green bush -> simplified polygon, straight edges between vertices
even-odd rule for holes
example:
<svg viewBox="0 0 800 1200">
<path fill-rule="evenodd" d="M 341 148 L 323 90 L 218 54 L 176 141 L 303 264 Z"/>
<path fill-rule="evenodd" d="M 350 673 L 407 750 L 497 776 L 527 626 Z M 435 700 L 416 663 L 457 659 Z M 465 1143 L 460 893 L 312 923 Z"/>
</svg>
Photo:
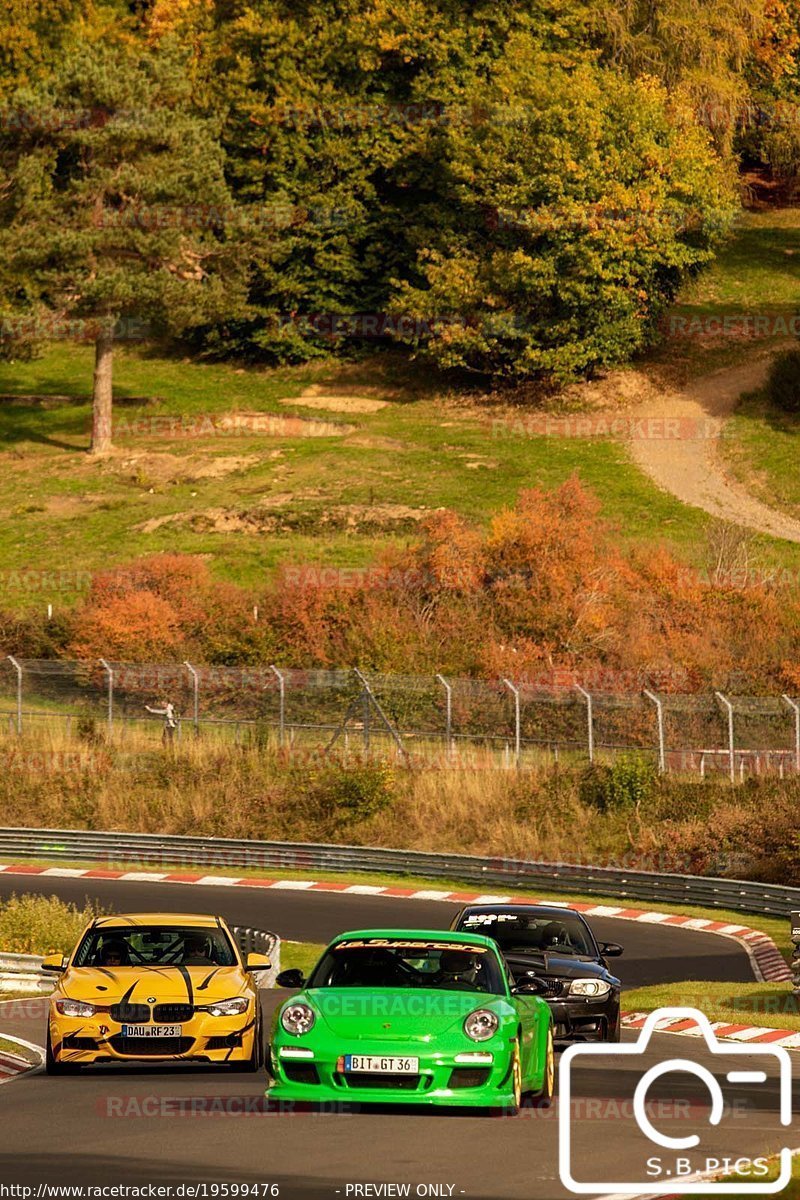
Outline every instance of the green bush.
<svg viewBox="0 0 800 1200">
<path fill-rule="evenodd" d="M 59 952 L 67 953 L 72 950 L 87 924 L 98 915 L 99 910 L 87 905 L 80 909 L 53 896 L 26 895 L 20 896 L 13 894 L 8 900 L 0 904 L 0 950 L 9 953 L 45 954 Z"/>
<path fill-rule="evenodd" d="M 602 811 L 610 811 L 624 809 L 638 809 L 652 797 L 657 783 L 657 775 L 654 765 L 641 755 L 623 754 L 615 758 L 612 763 L 594 763 L 586 770 L 580 782 L 580 797 L 583 802 Z"/>
<path fill-rule="evenodd" d="M 105 733 L 98 728 L 96 720 L 93 716 L 85 715 L 80 715 L 77 720 L 76 729 L 78 739 L 90 745 L 97 745 L 102 744 L 105 740 Z"/>
<path fill-rule="evenodd" d="M 396 786 L 395 772 L 390 764 L 382 760 L 373 761 L 361 760 L 345 764 L 335 759 L 309 769 L 293 772 L 293 784 L 299 793 L 298 806 L 303 817 L 315 820 L 324 836 L 335 836 L 342 830 L 356 825 L 387 809 L 395 798 Z"/>
<path fill-rule="evenodd" d="M 767 394 L 771 403 L 785 412 L 795 414 L 800 413 L 800 350 L 791 350 L 777 356 L 772 364 L 767 383 Z"/>
</svg>

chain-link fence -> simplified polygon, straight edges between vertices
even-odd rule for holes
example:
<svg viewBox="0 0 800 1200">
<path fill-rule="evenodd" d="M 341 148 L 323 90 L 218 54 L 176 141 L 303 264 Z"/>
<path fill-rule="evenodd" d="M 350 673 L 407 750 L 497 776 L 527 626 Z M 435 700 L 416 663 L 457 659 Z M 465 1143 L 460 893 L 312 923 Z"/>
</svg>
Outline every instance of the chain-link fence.
<svg viewBox="0 0 800 1200">
<path fill-rule="evenodd" d="M 455 765 L 532 765 L 545 759 L 566 762 L 605 759 L 621 752 L 635 752 L 650 757 L 662 772 L 725 773 L 734 781 L 750 774 L 800 774 L 800 702 L 788 696 L 736 697 L 721 694 L 615 693 L 581 687 L 546 688 L 508 679 L 493 681 L 448 677 L 367 674 L 356 669 L 323 670 L 206 666 L 198 664 L 131 664 L 102 659 L 95 662 L 8 659 L 0 661 L 0 727 L 7 733 L 57 732 L 70 737 L 104 737 L 118 743 L 140 737 L 157 741 L 170 724 L 164 712 L 170 705 L 175 720 L 168 739 L 192 736 L 283 747 L 288 752 L 337 750 L 385 753 Z"/>
</svg>

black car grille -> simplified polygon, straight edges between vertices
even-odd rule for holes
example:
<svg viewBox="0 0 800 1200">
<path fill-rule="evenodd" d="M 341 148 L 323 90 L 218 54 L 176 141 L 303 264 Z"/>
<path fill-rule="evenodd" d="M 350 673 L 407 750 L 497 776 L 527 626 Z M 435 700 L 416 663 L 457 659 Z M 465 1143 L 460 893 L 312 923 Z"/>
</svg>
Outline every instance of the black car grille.
<svg viewBox="0 0 800 1200">
<path fill-rule="evenodd" d="M 157 1004 L 153 1010 L 153 1022 L 167 1024 L 182 1023 L 191 1020 L 194 1014 L 194 1009 L 192 1005 L 185 1003 L 174 1003 L 170 1004 Z"/>
<path fill-rule="evenodd" d="M 148 1023 L 151 1018 L 151 1011 L 149 1005 L 139 1004 L 116 1004 L 111 1006 L 110 1011 L 111 1018 L 116 1022 L 122 1024 Z"/>
<path fill-rule="evenodd" d="M 185 1054 L 190 1050 L 194 1043 L 194 1039 L 187 1037 L 176 1038 L 170 1037 L 163 1038 L 157 1037 L 123 1037 L 118 1035 L 110 1038 L 110 1044 L 117 1053 L 134 1057 L 142 1057 Z"/>
<path fill-rule="evenodd" d="M 64 1049 L 69 1049 L 91 1051 L 96 1050 L 98 1044 L 97 1039 L 89 1037 L 83 1037 L 76 1035 L 66 1035 L 63 1040 L 62 1045 Z"/>
<path fill-rule="evenodd" d="M 564 980 L 549 976 L 536 974 L 536 978 L 542 984 L 543 990 L 541 994 L 547 998 L 557 998 L 567 995 L 570 980 Z M 527 968 L 516 975 L 516 984 L 523 984 L 529 981 L 530 968 Z"/>
<path fill-rule="evenodd" d="M 287 1080 L 297 1083 L 314 1085 L 319 1084 L 319 1076 L 316 1066 L 312 1064 L 291 1063 L 283 1062 L 282 1064 Z"/>
<path fill-rule="evenodd" d="M 238 1033 L 209 1037 L 206 1043 L 206 1049 L 209 1051 L 235 1048 L 242 1046 L 242 1033 Z"/>
<path fill-rule="evenodd" d="M 454 1089 L 479 1087 L 486 1083 L 490 1074 L 490 1067 L 466 1068 L 453 1068 L 450 1077 L 449 1086 Z"/>
<path fill-rule="evenodd" d="M 380 1088 L 398 1090 L 416 1090 L 419 1086 L 421 1076 L 417 1074 L 361 1073 L 345 1073 L 341 1077 L 347 1086 L 353 1088 Z"/>
<path fill-rule="evenodd" d="M 543 996 L 550 998 L 557 998 L 566 995 L 570 982 L 550 977 L 542 977 L 542 981 L 544 985 L 544 989 Z"/>
</svg>

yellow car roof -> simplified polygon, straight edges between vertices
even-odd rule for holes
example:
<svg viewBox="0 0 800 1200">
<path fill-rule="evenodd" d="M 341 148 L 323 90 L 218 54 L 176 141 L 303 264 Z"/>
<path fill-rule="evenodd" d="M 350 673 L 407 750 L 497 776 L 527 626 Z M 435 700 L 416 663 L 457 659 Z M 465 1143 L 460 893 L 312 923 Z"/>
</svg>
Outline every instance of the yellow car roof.
<svg viewBox="0 0 800 1200">
<path fill-rule="evenodd" d="M 97 918 L 94 923 L 95 927 L 111 928 L 128 926 L 140 924 L 145 925 L 174 926 L 195 926 L 201 928 L 214 928 L 218 926 L 220 920 L 213 915 L 202 914 L 157 913 L 134 913 L 130 914 L 117 914 Z"/>
</svg>

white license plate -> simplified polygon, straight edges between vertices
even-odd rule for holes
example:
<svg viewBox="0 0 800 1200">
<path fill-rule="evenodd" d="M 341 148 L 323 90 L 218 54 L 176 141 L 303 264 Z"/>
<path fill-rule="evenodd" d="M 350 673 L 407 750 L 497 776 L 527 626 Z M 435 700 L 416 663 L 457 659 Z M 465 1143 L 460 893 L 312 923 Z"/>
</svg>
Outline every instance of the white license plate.
<svg viewBox="0 0 800 1200">
<path fill-rule="evenodd" d="M 182 1027 L 178 1025 L 153 1025 L 149 1024 L 127 1025 L 123 1024 L 121 1030 L 121 1037 L 139 1038 L 146 1037 L 179 1038 L 182 1033 Z"/>
<path fill-rule="evenodd" d="M 419 1059 L 415 1057 L 348 1055 L 344 1057 L 344 1069 L 346 1073 L 381 1073 L 402 1075 L 407 1074 L 416 1074 L 419 1070 Z"/>
</svg>

